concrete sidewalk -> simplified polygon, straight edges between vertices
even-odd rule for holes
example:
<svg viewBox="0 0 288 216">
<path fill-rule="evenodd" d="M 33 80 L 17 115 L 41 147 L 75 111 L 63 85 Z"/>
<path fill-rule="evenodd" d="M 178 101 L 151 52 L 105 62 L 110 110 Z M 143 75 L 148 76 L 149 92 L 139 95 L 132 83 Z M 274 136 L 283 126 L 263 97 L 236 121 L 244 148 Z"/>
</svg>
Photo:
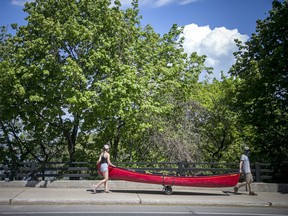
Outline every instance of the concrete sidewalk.
<svg viewBox="0 0 288 216">
<path fill-rule="evenodd" d="M 173 187 L 173 195 L 167 195 L 162 192 L 162 185 L 152 185 L 117 181 L 109 182 L 112 193 L 105 193 L 100 189 L 97 194 L 93 194 L 90 185 L 96 182 L 84 181 L 74 181 L 73 184 L 79 183 L 77 188 L 63 183 L 62 187 L 52 187 L 51 184 L 45 187 L 37 187 L 37 185 L 23 186 L 15 186 L 16 182 L 0 182 L 0 204 L 5 205 L 69 205 L 73 204 L 82 205 L 132 205 L 140 204 L 147 205 L 195 205 L 238 206 L 249 206 L 260 207 L 264 206 L 281 207 L 288 207 L 288 193 L 274 192 L 259 192 L 255 190 L 258 196 L 249 196 L 245 189 L 239 190 L 237 196 L 233 192 L 233 188 L 193 188 Z"/>
</svg>

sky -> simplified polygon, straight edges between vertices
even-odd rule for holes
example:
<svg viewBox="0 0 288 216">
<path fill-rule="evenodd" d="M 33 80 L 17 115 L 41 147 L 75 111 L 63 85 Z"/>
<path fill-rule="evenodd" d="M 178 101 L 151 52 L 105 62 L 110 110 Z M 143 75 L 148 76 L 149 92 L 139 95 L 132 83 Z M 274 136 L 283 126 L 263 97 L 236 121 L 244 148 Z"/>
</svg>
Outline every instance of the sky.
<svg viewBox="0 0 288 216">
<path fill-rule="evenodd" d="M 161 35 L 168 33 L 173 24 L 180 26 L 184 26 L 183 36 L 185 37 L 184 44 L 184 50 L 189 54 L 196 51 L 200 55 L 207 55 L 206 65 L 214 68 L 212 77 L 220 79 L 222 70 L 226 76 L 229 69 L 235 61 L 233 53 L 238 50 L 233 39 L 238 39 L 245 42 L 251 37 L 252 33 L 256 33 L 256 22 L 258 19 L 262 20 L 269 16 L 269 12 L 272 8 L 272 0 L 139 0 L 140 14 L 142 15 L 141 24 L 144 26 L 149 24 L 153 27 L 155 31 Z M 0 26 L 8 26 L 13 23 L 17 23 L 21 25 L 27 24 L 24 18 L 28 15 L 23 12 L 23 6 L 25 2 L 30 0 L 0 0 Z M 131 0 L 120 0 L 124 9 L 130 6 Z"/>
</svg>

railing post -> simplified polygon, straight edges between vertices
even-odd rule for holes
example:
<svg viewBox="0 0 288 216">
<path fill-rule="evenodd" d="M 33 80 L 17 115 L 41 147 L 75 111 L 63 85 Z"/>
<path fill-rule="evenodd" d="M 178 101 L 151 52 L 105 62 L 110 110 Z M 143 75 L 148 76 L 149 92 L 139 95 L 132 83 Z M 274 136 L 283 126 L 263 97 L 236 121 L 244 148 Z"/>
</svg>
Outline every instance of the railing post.
<svg viewBox="0 0 288 216">
<path fill-rule="evenodd" d="M 183 162 L 179 161 L 181 162 L 178 162 L 178 172 L 180 176 L 183 176 L 184 174 L 183 166 Z"/>
<path fill-rule="evenodd" d="M 257 182 L 261 182 L 261 175 L 260 168 L 260 164 L 261 163 L 257 162 L 255 164 L 255 181 Z"/>
<path fill-rule="evenodd" d="M 42 180 L 45 181 L 46 165 L 45 161 L 42 165 L 41 163 L 41 168 Z"/>
<path fill-rule="evenodd" d="M 36 176 L 36 164 L 33 160 L 33 162 L 31 162 L 30 173 L 28 175 L 28 179 L 33 181 L 37 179 L 35 178 Z"/>
<path fill-rule="evenodd" d="M 9 165 L 8 161 L 5 160 L 4 163 L 4 168 L 3 166 L 4 170 L 5 178 L 5 182 L 9 182 L 10 180 L 9 176 L 10 174 L 9 169 Z"/>
</svg>

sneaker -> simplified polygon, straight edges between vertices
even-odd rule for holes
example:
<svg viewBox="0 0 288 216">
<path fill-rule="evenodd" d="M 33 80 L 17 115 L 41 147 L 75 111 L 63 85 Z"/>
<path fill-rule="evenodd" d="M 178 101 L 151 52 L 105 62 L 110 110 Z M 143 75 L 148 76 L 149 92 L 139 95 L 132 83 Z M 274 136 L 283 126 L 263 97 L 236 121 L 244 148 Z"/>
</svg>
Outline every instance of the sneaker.
<svg viewBox="0 0 288 216">
<path fill-rule="evenodd" d="M 258 195 L 252 191 L 249 193 L 249 195 L 256 196 Z"/>
<path fill-rule="evenodd" d="M 237 194 L 239 188 L 238 187 L 234 187 L 234 194 Z"/>
</svg>

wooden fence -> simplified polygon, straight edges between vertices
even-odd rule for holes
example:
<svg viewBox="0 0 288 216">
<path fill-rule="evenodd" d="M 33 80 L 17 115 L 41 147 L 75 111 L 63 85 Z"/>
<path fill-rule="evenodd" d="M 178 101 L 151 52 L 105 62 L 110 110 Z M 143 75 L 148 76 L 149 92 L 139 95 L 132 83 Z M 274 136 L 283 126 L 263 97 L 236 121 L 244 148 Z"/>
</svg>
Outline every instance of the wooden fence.
<svg viewBox="0 0 288 216">
<path fill-rule="evenodd" d="M 58 180 L 62 179 L 77 180 L 93 180 L 99 178 L 95 162 L 76 162 L 70 163 L 56 162 L 42 163 L 30 162 L 28 163 L 21 163 L 14 166 L 8 163 L 4 163 L 0 164 L 0 178 L 2 181 L 23 180 L 29 181 L 30 180 Z M 239 163 L 201 163 L 179 162 L 172 163 L 164 162 L 114 162 L 114 164 L 120 167 L 123 167 L 137 171 L 155 174 L 162 174 L 184 176 L 212 175 L 226 173 L 234 173 L 239 171 Z M 252 172 L 255 182 L 273 182 L 273 171 L 271 168 L 270 164 L 255 162 L 257 163 L 251 164 Z"/>
</svg>

